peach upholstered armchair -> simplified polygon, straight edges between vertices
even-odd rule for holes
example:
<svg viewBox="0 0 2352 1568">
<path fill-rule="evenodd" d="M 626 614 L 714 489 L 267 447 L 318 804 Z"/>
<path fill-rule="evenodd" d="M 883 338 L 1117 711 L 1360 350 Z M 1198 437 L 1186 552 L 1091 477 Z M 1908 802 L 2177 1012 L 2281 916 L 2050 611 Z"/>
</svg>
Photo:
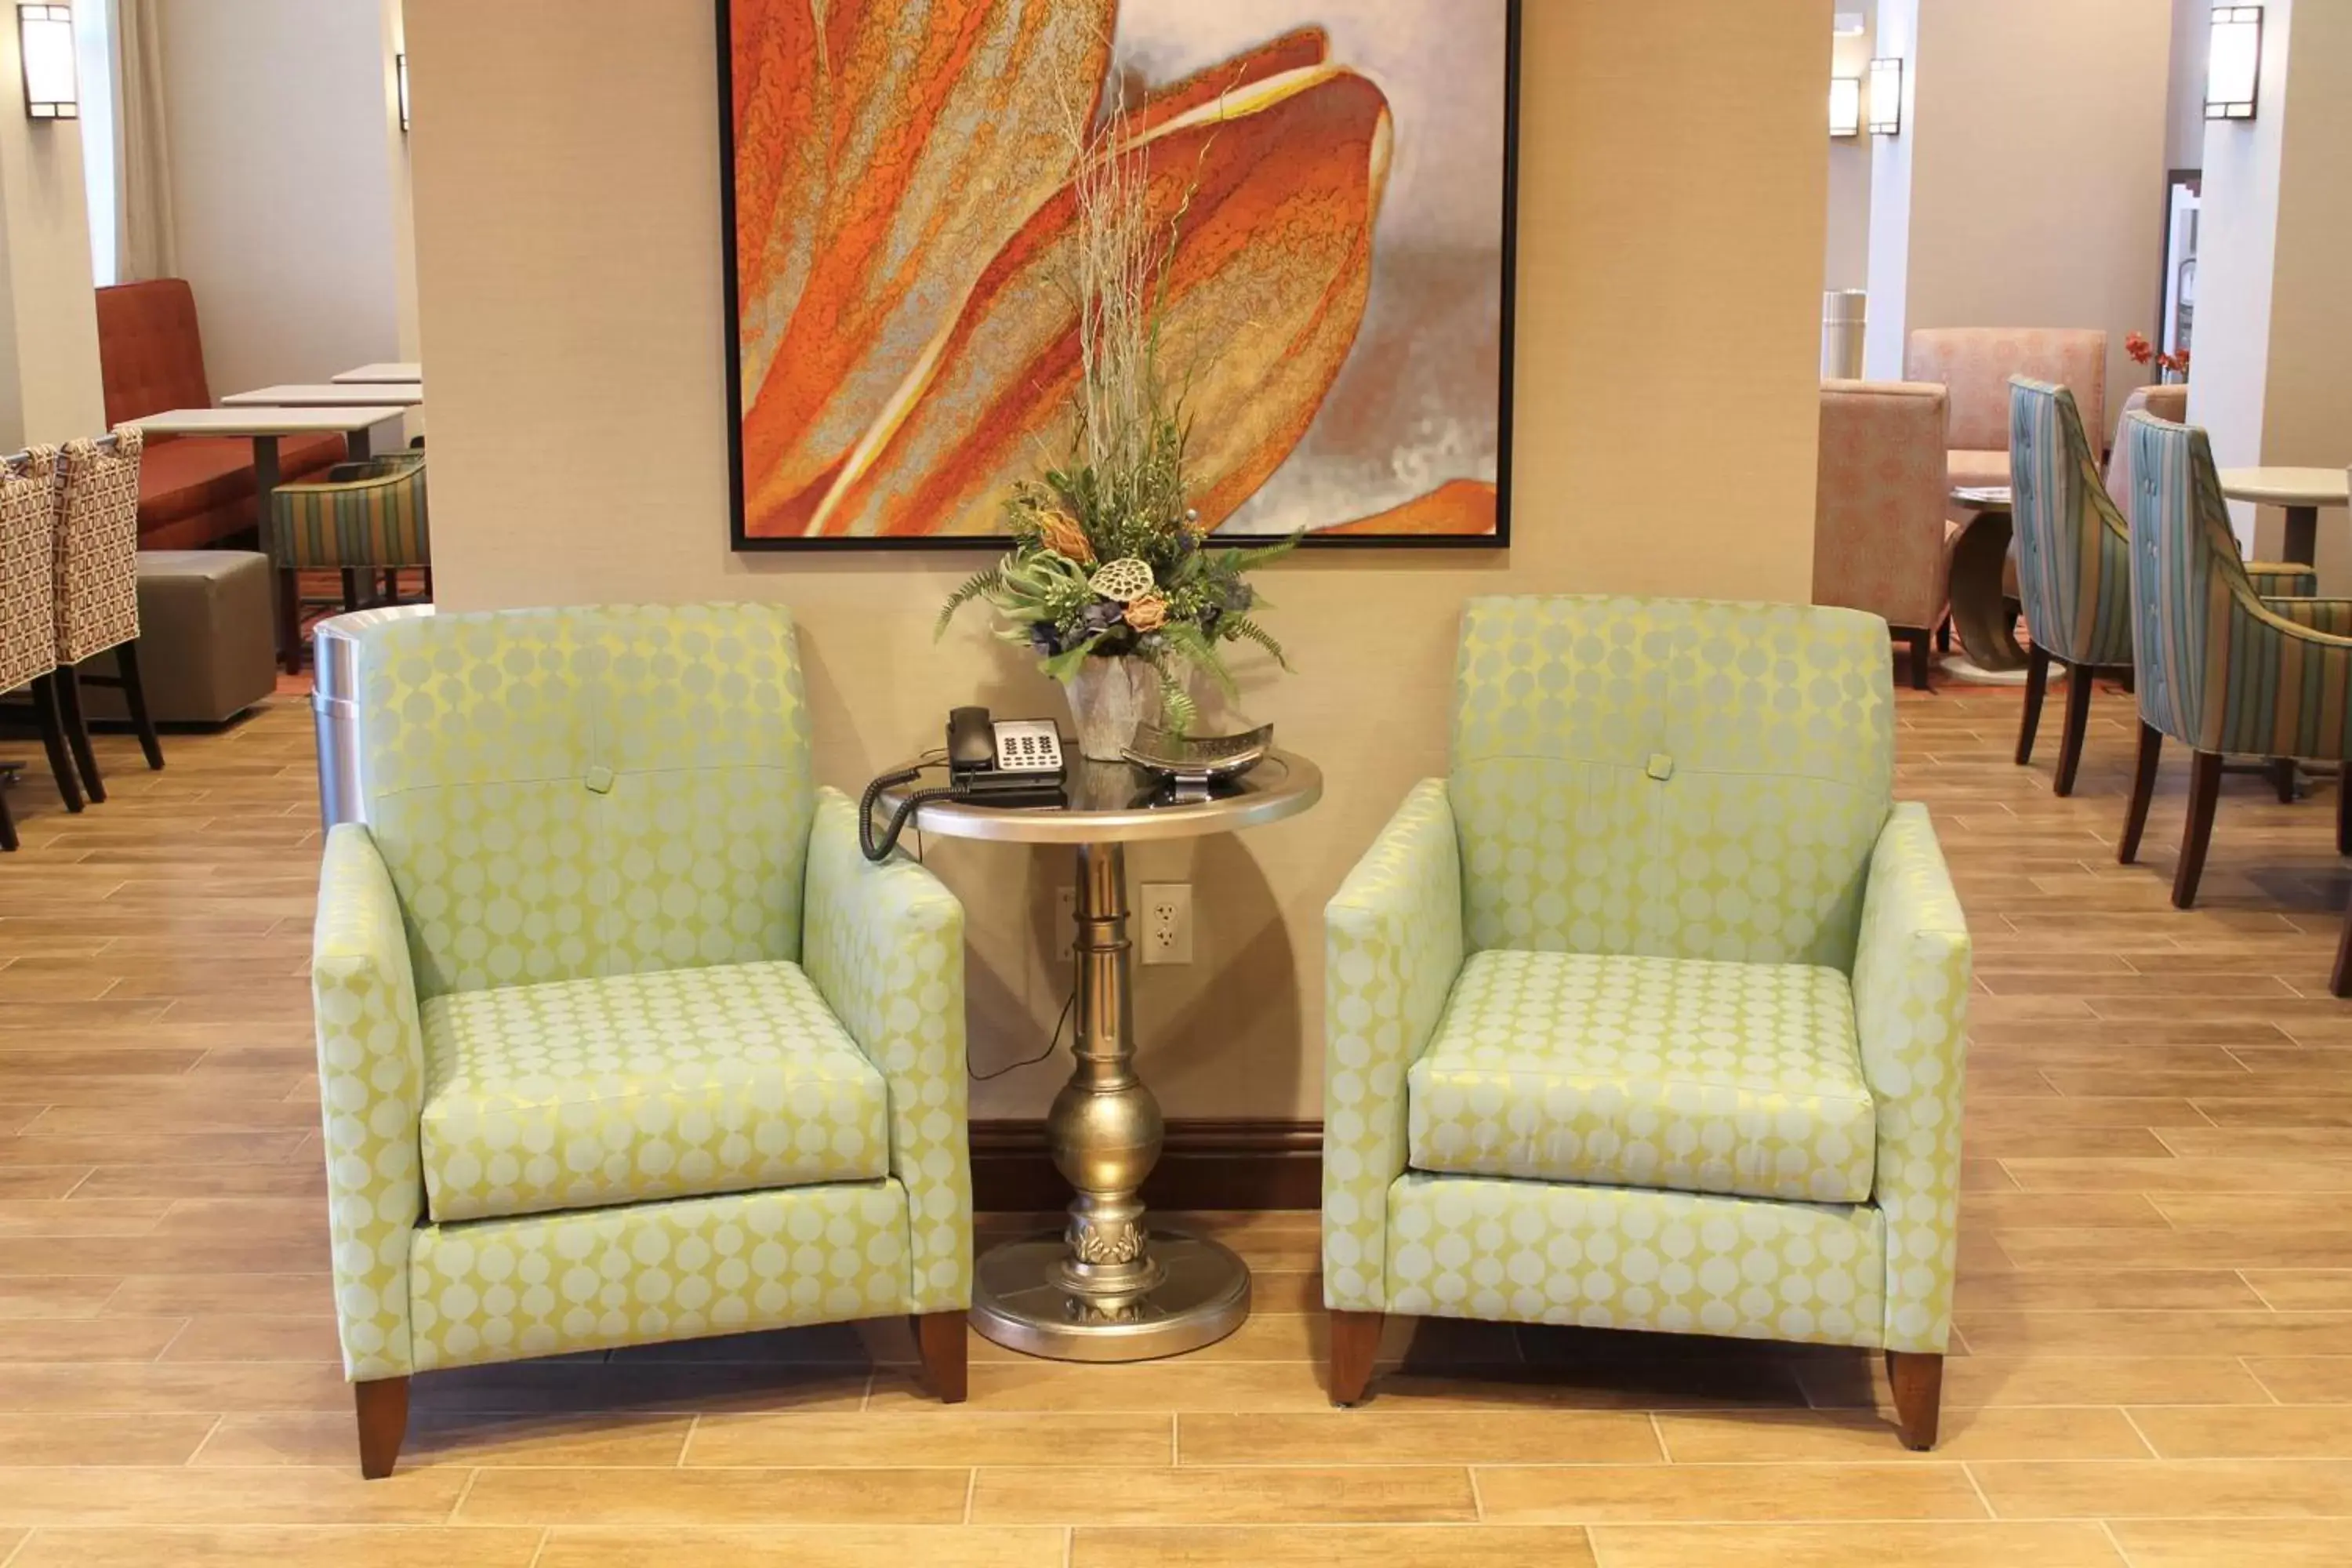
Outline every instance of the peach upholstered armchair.
<svg viewBox="0 0 2352 1568">
<path fill-rule="evenodd" d="M 2010 377 L 2018 375 L 2070 388 L 2095 453 L 2108 432 L 2104 397 L 2107 359 L 2107 335 L 2104 331 L 2081 329 L 1943 328 L 1914 330 L 1908 336 L 1904 365 L 1906 380 L 1943 383 L 1948 393 L 1948 483 L 1954 486 L 1995 486 L 2010 484 Z"/>
<path fill-rule="evenodd" d="M 1909 642 L 1911 685 L 1927 689 L 1932 633 L 1947 609 L 1949 564 L 1945 518 L 1946 389 L 1935 384 L 1829 380 L 1822 387 L 1812 601 L 1816 604 L 1859 609 L 1880 616 Z"/>
</svg>

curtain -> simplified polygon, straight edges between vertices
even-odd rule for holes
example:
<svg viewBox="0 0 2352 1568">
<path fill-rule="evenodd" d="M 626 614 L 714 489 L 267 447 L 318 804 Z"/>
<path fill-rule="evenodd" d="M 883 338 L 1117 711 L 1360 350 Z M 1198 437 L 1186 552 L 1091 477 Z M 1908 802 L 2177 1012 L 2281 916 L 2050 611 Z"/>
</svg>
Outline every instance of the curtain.
<svg viewBox="0 0 2352 1568">
<path fill-rule="evenodd" d="M 108 0 L 114 72 L 114 99 L 117 280 L 124 282 L 177 276 L 177 260 L 161 44 L 163 0 Z"/>
</svg>

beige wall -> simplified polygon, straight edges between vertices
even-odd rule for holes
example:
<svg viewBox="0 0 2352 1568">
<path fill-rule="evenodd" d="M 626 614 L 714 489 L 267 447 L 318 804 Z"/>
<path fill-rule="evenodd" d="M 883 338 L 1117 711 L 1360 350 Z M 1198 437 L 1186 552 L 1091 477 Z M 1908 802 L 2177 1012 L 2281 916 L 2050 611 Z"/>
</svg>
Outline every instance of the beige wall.
<svg viewBox="0 0 2352 1568">
<path fill-rule="evenodd" d="M 2158 315 L 2172 15 L 2169 5 L 2141 0 L 1881 0 L 1879 27 L 1895 37 L 1889 12 L 1916 13 L 1915 40 L 1906 49 L 1906 121 L 1880 159 L 1907 164 L 1907 244 L 1883 247 L 1904 212 L 1886 179 L 1874 184 L 1873 325 L 1870 374 L 1899 371 L 1899 326 L 2104 327 L 2111 339 L 2107 409 L 2118 409 L 2126 390 L 2149 379 L 2122 352 L 2126 331 L 2153 331 Z"/>
<path fill-rule="evenodd" d="M 25 115 L 19 35 L 11 12 L 0 25 L 0 454 L 35 441 L 58 442 L 103 430 L 103 404 L 99 371 L 89 244 L 79 123 L 30 121 Z"/>
<path fill-rule="evenodd" d="M 2207 127 L 2190 419 L 2208 427 L 2220 464 L 2340 467 L 2352 461 L 2352 385 L 2343 368 L 2352 347 L 2352 293 L 2344 285 L 2352 253 L 2352 6 L 2327 0 L 2274 0 L 2266 8 L 2257 117 L 2251 122 L 2215 122 Z M 2338 513 L 2325 513 L 2319 533 L 2322 587 L 2334 594 L 2352 584 L 2352 540 Z M 2280 546 L 2279 514 L 2266 510 L 2257 529 L 2251 506 L 2237 505 L 2238 525 L 2256 551 Z"/>
<path fill-rule="evenodd" d="M 1515 546 L 1509 552 L 1311 553 L 1268 574 L 1269 624 L 1295 652 L 1296 675 L 1254 681 L 1250 707 L 1330 771 L 1328 797 L 1307 816 L 1240 837 L 1138 854 L 1138 875 L 1196 884 L 1196 963 L 1139 971 L 1139 1023 L 1147 1072 L 1174 1115 L 1311 1115 L 1319 1097 L 1320 906 L 1413 780 L 1445 768 L 1447 693 L 1460 600 L 1473 592 L 1595 590 L 1798 599 L 1810 590 L 1827 0 L 1706 0 L 1631 7 L 1612 0 L 1537 0 L 1527 7 L 1522 150 Z M 850 789 L 889 760 L 936 742 L 944 709 L 975 697 L 1006 716 L 1058 711 L 1058 693 L 970 620 L 938 645 L 929 628 L 940 595 L 977 563 L 970 553 L 816 559 L 729 552 L 713 9 L 703 0 L 408 0 L 407 28 L 418 109 L 412 142 L 423 333 L 432 357 L 436 586 L 449 608 L 621 599 L 779 598 L 800 613 L 820 773 Z M 975 1065 L 1026 1055 L 1051 1026 L 1068 981 L 1035 959 L 1067 862 L 1047 852 L 933 842 L 929 857 L 969 905 Z M 1022 1069 L 979 1089 L 981 1114 L 1041 1112 L 1066 1064 Z"/>
<path fill-rule="evenodd" d="M 405 235 L 394 192 L 405 183 L 392 76 L 393 0 L 163 0 L 163 58 L 179 258 L 196 296 L 209 380 L 216 396 L 276 382 L 320 380 L 359 363 L 402 357 Z"/>
</svg>

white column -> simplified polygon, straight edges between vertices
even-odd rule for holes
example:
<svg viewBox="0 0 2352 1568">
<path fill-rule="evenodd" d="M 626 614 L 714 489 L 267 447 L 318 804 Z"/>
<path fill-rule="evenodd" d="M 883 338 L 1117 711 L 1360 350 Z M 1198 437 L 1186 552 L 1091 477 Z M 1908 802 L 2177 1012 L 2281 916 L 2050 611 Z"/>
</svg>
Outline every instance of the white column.
<svg viewBox="0 0 2352 1568">
<path fill-rule="evenodd" d="M 104 420 L 79 127 L 76 121 L 34 121 L 25 115 L 20 37 L 13 7 L 0 7 L 0 452 L 15 450 L 32 441 L 58 441 L 101 433 Z"/>
<path fill-rule="evenodd" d="M 2250 121 L 2207 121 L 2189 418 L 2208 429 L 2220 464 L 2342 467 L 2352 460 L 2352 292 L 2344 282 L 2352 262 L 2352 5 L 2335 0 L 2267 0 L 2256 116 Z M 2343 512 L 2322 512 L 2319 539 L 2322 581 L 2339 589 L 2352 578 L 2352 537 Z M 2252 507 L 2236 506 L 2237 531 L 2258 552 L 2279 544 L 2278 514 L 2266 512 L 2258 535 Z"/>
</svg>

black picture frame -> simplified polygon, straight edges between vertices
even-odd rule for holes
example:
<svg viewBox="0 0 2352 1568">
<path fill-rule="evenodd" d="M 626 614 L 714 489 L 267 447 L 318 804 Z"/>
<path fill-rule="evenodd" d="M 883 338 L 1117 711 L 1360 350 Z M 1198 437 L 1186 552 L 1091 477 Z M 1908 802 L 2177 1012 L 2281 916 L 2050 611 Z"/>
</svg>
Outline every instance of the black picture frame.
<svg viewBox="0 0 2352 1568">
<path fill-rule="evenodd" d="M 736 151 L 733 133 L 732 0 L 714 0 L 719 148 L 720 223 L 724 303 L 723 352 L 727 416 L 730 547 L 737 552 L 1002 552 L 1011 540 L 1004 534 L 933 535 L 916 537 L 749 537 L 745 531 L 740 369 L 740 301 L 736 244 Z M 1499 175 L 1502 182 L 1496 500 L 1496 527 L 1492 532 L 1475 536 L 1416 534 L 1307 534 L 1303 549 L 1507 551 L 1511 540 L 1515 373 L 1515 334 L 1523 0 L 1491 0 L 1505 8 L 1504 135 Z"/>
</svg>

